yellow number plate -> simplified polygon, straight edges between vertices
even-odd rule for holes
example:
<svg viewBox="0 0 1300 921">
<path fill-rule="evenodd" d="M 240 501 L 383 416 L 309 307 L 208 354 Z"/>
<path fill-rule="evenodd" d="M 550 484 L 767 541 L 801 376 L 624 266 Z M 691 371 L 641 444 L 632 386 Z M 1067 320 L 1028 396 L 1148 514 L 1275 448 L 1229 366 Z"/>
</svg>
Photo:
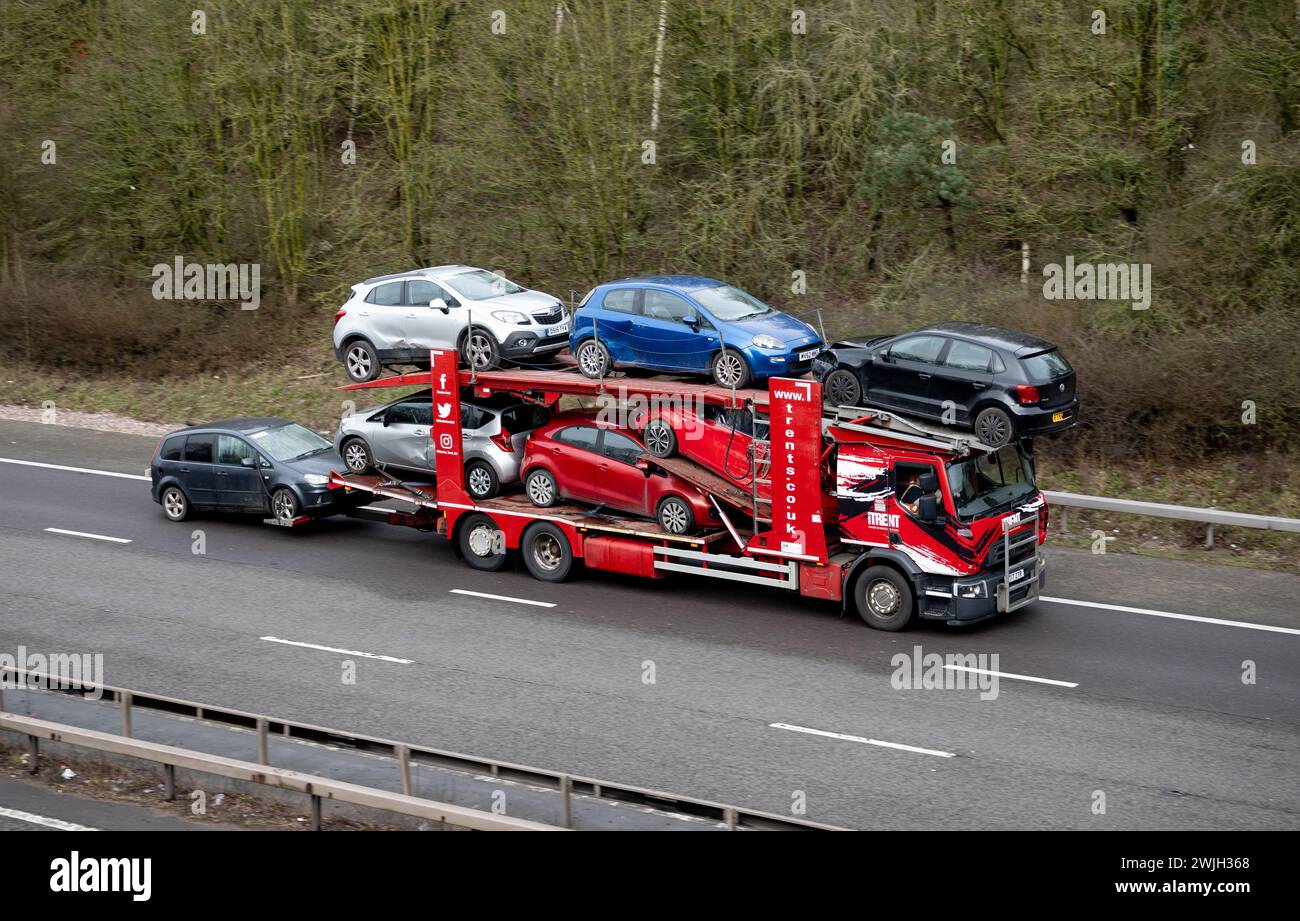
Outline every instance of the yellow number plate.
<svg viewBox="0 0 1300 921">
<path fill-rule="evenodd" d="M 1070 414 L 1066 411 L 1061 412 L 1053 413 L 1052 420 L 1054 422 L 1060 422 L 1066 420 Z"/>
</svg>

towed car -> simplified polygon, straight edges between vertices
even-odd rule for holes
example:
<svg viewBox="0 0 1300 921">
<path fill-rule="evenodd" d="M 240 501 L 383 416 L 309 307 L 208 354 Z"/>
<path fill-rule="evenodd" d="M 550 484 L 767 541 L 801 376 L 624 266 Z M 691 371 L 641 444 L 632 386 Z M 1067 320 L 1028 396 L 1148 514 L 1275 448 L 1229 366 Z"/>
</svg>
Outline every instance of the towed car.
<svg viewBox="0 0 1300 921">
<path fill-rule="evenodd" d="M 1066 430 L 1077 424 L 1076 373 L 1054 344 L 1038 337 L 990 325 L 952 322 L 934 325 L 908 333 L 836 342 L 814 361 L 813 374 L 822 381 L 826 402 L 849 407 L 868 405 L 908 413 L 973 430 L 982 443 L 997 448 L 1019 438 Z"/>
<path fill-rule="evenodd" d="M 589 378 L 601 378 L 620 365 L 664 371 L 708 374 L 720 386 L 739 388 L 771 376 L 806 374 L 822 346 L 821 336 L 808 324 L 773 308 L 740 289 L 711 278 L 681 275 L 637 277 L 601 284 L 588 293 L 575 312 L 569 342 L 580 371 Z"/>
<path fill-rule="evenodd" d="M 640 459 L 647 447 L 632 433 L 600 421 L 596 412 L 573 411 L 559 414 L 528 437 L 523 460 L 525 491 L 532 504 L 546 508 L 566 499 L 593 504 L 657 520 L 663 530 L 673 534 L 689 534 L 701 523 L 721 523 L 706 498 L 691 484 Z"/>
<path fill-rule="evenodd" d="M 432 423 L 432 391 L 426 390 L 347 416 L 341 421 L 333 442 L 349 473 L 365 473 L 376 468 L 426 473 L 436 472 L 436 457 L 429 434 Z M 498 494 L 502 485 L 519 480 L 519 466 L 528 433 L 551 417 L 547 408 L 511 398 L 461 401 L 465 489 L 476 499 L 488 499 Z"/>
<path fill-rule="evenodd" d="M 317 517 L 352 512 L 356 500 L 329 486 L 329 474 L 342 468 L 341 459 L 328 441 L 300 424 L 274 417 L 230 419 L 179 430 L 161 438 L 151 462 L 152 496 L 170 520 L 183 521 L 195 511 L 224 511 L 271 515 L 280 522 L 291 522 L 303 516 Z"/>
</svg>

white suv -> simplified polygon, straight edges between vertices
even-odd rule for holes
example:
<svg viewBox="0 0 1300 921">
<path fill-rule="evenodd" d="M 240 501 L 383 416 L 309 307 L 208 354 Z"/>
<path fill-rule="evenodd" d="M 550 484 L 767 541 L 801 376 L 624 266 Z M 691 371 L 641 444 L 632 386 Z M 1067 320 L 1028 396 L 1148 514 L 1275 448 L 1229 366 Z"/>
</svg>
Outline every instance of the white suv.
<svg viewBox="0 0 1300 921">
<path fill-rule="evenodd" d="M 333 338 L 335 352 L 352 380 L 359 382 L 376 378 L 384 366 L 407 364 L 427 365 L 429 348 L 458 348 L 463 362 L 480 370 L 494 368 L 504 358 L 526 363 L 529 357 L 547 358 L 567 346 L 570 320 L 559 298 L 522 287 L 492 272 L 464 265 L 446 265 L 373 278 L 352 287 L 352 294 L 335 316 Z"/>
</svg>

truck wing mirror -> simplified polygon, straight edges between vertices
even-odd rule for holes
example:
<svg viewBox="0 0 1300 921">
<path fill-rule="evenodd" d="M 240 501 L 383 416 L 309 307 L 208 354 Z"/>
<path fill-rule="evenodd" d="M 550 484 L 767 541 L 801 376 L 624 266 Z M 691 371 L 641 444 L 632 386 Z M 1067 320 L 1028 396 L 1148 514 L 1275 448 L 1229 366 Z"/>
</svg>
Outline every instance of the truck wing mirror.
<svg viewBox="0 0 1300 921">
<path fill-rule="evenodd" d="M 920 489 L 926 493 L 933 493 L 937 491 L 939 487 L 937 476 L 933 471 L 923 473 L 918 477 L 917 484 Z"/>
<path fill-rule="evenodd" d="M 939 516 L 938 496 L 932 494 L 922 496 L 918 501 L 917 508 L 917 517 L 924 521 L 931 522 L 936 521 Z"/>
</svg>

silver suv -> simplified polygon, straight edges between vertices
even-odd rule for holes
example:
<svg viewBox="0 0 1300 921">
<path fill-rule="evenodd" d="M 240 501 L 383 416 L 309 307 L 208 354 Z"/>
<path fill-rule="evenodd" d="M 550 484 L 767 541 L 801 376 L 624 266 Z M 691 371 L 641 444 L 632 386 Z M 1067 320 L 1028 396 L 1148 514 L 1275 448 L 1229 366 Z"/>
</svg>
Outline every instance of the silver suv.
<svg viewBox="0 0 1300 921">
<path fill-rule="evenodd" d="M 559 298 L 522 287 L 493 272 L 464 265 L 445 265 L 372 278 L 352 287 L 350 297 L 335 315 L 333 335 L 334 350 L 353 382 L 373 380 L 385 366 L 409 364 L 427 365 L 429 348 L 457 348 L 463 363 L 483 371 L 497 366 L 503 358 L 525 363 L 531 358 L 545 359 L 567 346 L 570 320 Z"/>
<path fill-rule="evenodd" d="M 377 468 L 426 473 L 435 471 L 435 456 L 428 433 L 432 420 L 431 391 L 427 390 L 347 416 L 341 422 L 333 442 L 350 473 L 364 473 Z M 519 480 L 519 464 L 529 432 L 550 420 L 547 408 L 509 398 L 495 398 L 487 400 L 461 401 L 461 416 L 466 490 L 477 500 L 495 497 L 501 485 Z"/>
</svg>

